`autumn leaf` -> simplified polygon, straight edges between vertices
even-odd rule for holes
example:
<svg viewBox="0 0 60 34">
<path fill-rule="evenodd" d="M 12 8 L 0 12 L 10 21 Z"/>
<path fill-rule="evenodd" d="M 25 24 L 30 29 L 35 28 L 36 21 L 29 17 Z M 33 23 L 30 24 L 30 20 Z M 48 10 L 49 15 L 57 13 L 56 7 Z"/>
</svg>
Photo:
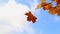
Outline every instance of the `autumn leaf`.
<svg viewBox="0 0 60 34">
<path fill-rule="evenodd" d="M 56 9 L 57 8 L 53 7 L 49 10 L 49 14 L 52 14 L 53 15 L 57 13 Z"/>
<path fill-rule="evenodd" d="M 37 9 L 41 8 L 41 4 L 38 4 L 37 7 Z"/>
<path fill-rule="evenodd" d="M 31 22 L 35 23 L 37 18 L 34 16 L 33 15 L 30 10 L 29 13 L 25 13 L 25 15 L 29 16 L 27 17 L 27 21 L 33 21 Z"/>
<path fill-rule="evenodd" d="M 60 5 L 57 5 L 56 9 L 57 11 L 58 16 L 60 16 Z"/>
<path fill-rule="evenodd" d="M 45 3 L 47 1 L 45 0 L 41 0 L 42 3 Z"/>
<path fill-rule="evenodd" d="M 57 2 L 57 0 L 52 0 L 53 2 Z"/>
<path fill-rule="evenodd" d="M 52 4 L 48 3 L 50 4 L 45 4 L 47 5 L 43 7 L 44 10 L 48 10 L 52 8 Z"/>
<path fill-rule="evenodd" d="M 60 0 L 57 0 L 57 5 L 60 4 Z"/>
</svg>

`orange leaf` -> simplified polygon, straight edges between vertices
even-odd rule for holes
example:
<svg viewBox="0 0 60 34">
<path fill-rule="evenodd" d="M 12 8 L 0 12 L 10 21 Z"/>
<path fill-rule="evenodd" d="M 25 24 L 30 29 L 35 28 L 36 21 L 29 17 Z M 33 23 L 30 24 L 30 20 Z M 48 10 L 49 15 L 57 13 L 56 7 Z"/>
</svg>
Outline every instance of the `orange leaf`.
<svg viewBox="0 0 60 34">
<path fill-rule="evenodd" d="M 49 11 L 49 13 L 53 15 L 56 14 L 56 8 L 51 8 Z"/>
<path fill-rule="evenodd" d="M 50 4 L 48 4 L 42 8 L 45 10 L 48 10 L 52 8 L 52 4 L 48 3 Z"/>
</svg>

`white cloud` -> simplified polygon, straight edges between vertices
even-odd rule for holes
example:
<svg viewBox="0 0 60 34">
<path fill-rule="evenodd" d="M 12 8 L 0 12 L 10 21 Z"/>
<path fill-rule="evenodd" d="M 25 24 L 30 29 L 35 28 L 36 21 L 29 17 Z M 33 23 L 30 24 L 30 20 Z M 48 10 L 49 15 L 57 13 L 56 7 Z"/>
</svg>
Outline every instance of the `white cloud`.
<svg viewBox="0 0 60 34">
<path fill-rule="evenodd" d="M 7 34 L 7 33 L 12 31 L 15 30 L 21 32 L 25 31 L 24 30 L 29 34 L 33 34 L 34 30 L 33 29 L 26 20 L 26 16 L 24 14 L 27 12 L 29 12 L 27 11 L 31 9 L 27 8 L 29 7 L 21 4 L 16 4 L 16 2 L 13 2 L 16 0 L 9 0 L 9 2 L 3 6 L 0 6 L 0 22 L 1 20 L 0 25 L 0 34 Z M 3 22 L 4 21 L 6 22 Z M 11 34 L 12 34 L 12 33 L 11 32 Z"/>
<path fill-rule="evenodd" d="M 31 9 L 32 13 L 37 11 L 39 10 L 36 10 L 38 4 L 38 0 L 32 0 L 35 2 L 30 2 Z"/>
</svg>

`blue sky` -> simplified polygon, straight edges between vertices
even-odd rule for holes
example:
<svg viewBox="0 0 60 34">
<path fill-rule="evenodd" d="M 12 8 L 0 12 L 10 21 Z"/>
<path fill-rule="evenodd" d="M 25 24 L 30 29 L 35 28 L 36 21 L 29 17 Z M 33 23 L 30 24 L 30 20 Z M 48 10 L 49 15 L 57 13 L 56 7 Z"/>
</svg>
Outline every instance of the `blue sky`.
<svg viewBox="0 0 60 34">
<path fill-rule="evenodd" d="M 55 15 L 57 14 L 53 15 L 49 14 L 47 10 L 43 10 L 41 7 L 39 10 L 34 12 L 33 14 L 37 17 L 37 22 L 33 24 L 34 23 L 29 24 L 34 28 L 35 32 L 36 30 L 35 34 L 60 34 L 60 16 Z M 31 1 L 33 3 L 35 0 L 32 1 L 33 0 L 16 0 L 17 3 L 20 4 L 18 3 L 25 5 L 26 5 L 30 8 L 31 8 L 30 3 Z M 2 2 L 0 1 L 2 3 L 4 4 L 9 1 L 5 0 L 7 1 L 3 0 Z M 56 7 L 56 3 L 52 3 L 54 7 L 55 5 Z M 52 2 L 49 0 L 47 0 L 47 2 Z M 21 33 L 19 32 L 17 32 L 17 34 Z M 25 34 L 27 32 L 22 33 Z M 39 2 L 39 0 L 38 0 L 38 4 Z M 13 33 L 16 34 L 16 32 Z"/>
<path fill-rule="evenodd" d="M 43 34 L 60 34 L 60 16 L 54 15 L 49 14 L 47 10 L 43 10 L 42 7 L 37 13 L 36 11 L 34 15 L 38 16 L 37 17 L 37 22 L 34 24 L 31 25 L 36 29 L 36 34 L 38 34 L 42 31 Z M 25 1 L 20 0 L 24 3 L 22 4 L 25 4 L 25 2 L 30 2 L 28 0 L 24 2 Z M 51 3 L 54 5 L 52 6 L 56 6 L 56 3 L 55 2 Z M 47 0 L 47 2 L 52 2 L 50 0 Z M 30 5 L 28 4 L 27 4 L 28 6 Z M 38 14 L 38 12 L 39 12 L 39 13 Z M 41 13 L 41 14 L 40 15 L 40 13 Z M 56 20 L 55 21 L 55 19 L 56 19 Z"/>
</svg>

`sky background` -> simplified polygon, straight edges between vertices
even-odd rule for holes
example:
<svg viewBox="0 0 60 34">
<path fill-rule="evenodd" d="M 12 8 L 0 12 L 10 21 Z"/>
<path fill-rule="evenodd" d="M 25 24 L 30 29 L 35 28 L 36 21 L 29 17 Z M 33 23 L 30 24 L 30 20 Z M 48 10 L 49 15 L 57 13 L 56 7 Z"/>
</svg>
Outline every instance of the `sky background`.
<svg viewBox="0 0 60 34">
<path fill-rule="evenodd" d="M 22 24 L 23 26 L 21 26 L 21 24 L 19 26 L 16 25 L 16 26 L 14 25 L 11 30 L 11 31 L 9 29 L 7 31 L 10 31 L 7 33 L 6 34 L 10 34 L 11 33 L 11 34 L 60 34 L 60 16 L 57 16 L 57 14 L 54 15 L 52 15 L 48 13 L 48 10 L 43 10 L 41 7 L 38 11 L 35 11 L 35 8 L 37 4 L 38 4 L 42 2 L 39 2 L 39 0 L 15 0 L 16 4 L 22 4 L 25 8 L 24 9 L 26 8 L 25 6 L 27 6 L 29 9 L 28 10 L 31 10 L 32 13 L 33 13 L 33 15 L 35 15 L 37 17 L 37 22 L 36 23 L 28 22 L 28 24 L 27 25 L 24 23 Z M 0 6 L 3 6 L 4 7 L 8 3 L 9 0 L 0 0 Z M 0 32 L 2 31 L 3 33 L 0 33 L 0 34 L 5 34 L 5 31 L 3 30 L 3 31 L 1 29 L 3 26 L 1 26 L 1 24 L 2 22 L 0 22 L 0 30 L 1 30 Z M 53 4 L 53 7 L 55 7 L 56 6 L 56 2 L 51 3 Z M 46 0 L 47 3 L 51 2 L 51 0 Z M 20 28 L 21 28 L 21 31 L 19 31 L 20 29 L 19 29 L 19 26 L 21 26 Z M 12 7 L 14 8 L 13 6 L 15 5 L 12 5 Z M 0 9 L 0 11 L 3 11 Z M 5 21 L 3 25 L 5 24 Z M 15 24 L 14 22 L 13 24 Z M 9 26 L 7 26 L 9 28 Z M 8 5 L 9 8 L 9 5 Z M 11 12 L 14 13 L 14 12 Z M 13 11 L 11 10 L 11 11 Z M 1 19 L 0 20 L 1 21 Z M 15 29 L 13 30 L 13 29 Z M 29 29 L 27 30 L 27 29 Z M 23 31 L 21 32 L 21 31 Z M 7 7 L 7 6 L 6 6 Z M 18 8 L 17 8 L 18 9 Z M 4 10 L 4 9 L 3 9 Z M 6 9 L 7 10 L 7 9 Z M 22 10 L 23 10 L 23 9 Z M 27 10 L 27 9 L 26 9 Z M 25 10 L 24 10 L 25 11 Z M 21 12 L 20 13 L 21 13 Z M 5 14 L 5 13 L 4 13 Z M 0 17 L 1 18 L 1 17 Z M 2 20 L 3 21 L 3 20 Z M 17 23 L 16 23 L 17 24 Z M 26 26 L 25 26 L 26 25 Z M 6 27 L 6 26 L 5 26 Z M 7 28 L 6 29 L 7 29 Z M 4 32 L 3 31 L 4 31 Z M 34 32 L 34 33 L 33 33 Z"/>
</svg>

